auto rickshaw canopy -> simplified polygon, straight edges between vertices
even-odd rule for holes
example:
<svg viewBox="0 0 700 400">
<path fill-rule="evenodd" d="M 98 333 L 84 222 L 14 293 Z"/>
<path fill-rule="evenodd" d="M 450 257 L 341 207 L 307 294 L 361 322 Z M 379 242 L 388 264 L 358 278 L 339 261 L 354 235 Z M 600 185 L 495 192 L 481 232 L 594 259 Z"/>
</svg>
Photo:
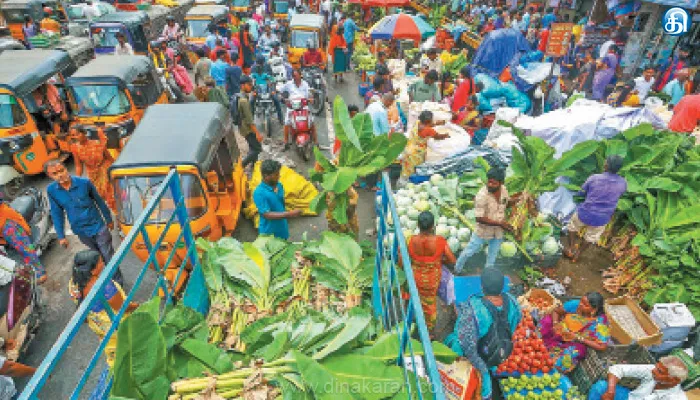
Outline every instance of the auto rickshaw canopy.
<svg viewBox="0 0 700 400">
<path fill-rule="evenodd" d="M 227 6 L 228 2 L 228 0 L 195 0 L 194 2 L 195 6 L 217 5 L 218 6 Z"/>
<path fill-rule="evenodd" d="M 92 21 L 91 25 L 98 23 L 121 23 L 125 25 L 130 29 L 134 28 L 134 27 L 148 23 L 150 20 L 148 14 L 143 11 L 139 11 L 125 12 L 117 12 L 101 16 L 97 18 Z"/>
<path fill-rule="evenodd" d="M 56 1 L 46 2 L 39 0 L 6 0 L 2 2 L 2 7 L 0 8 L 5 14 L 9 14 L 13 11 L 19 10 L 23 11 L 22 15 L 26 14 L 32 17 L 37 22 L 43 18 L 43 4 L 45 3 L 55 9 Z M 17 18 L 12 18 L 14 22 L 24 22 L 22 21 L 15 21 Z"/>
<path fill-rule="evenodd" d="M 209 16 L 213 19 L 217 19 L 222 18 L 227 16 L 229 9 L 224 5 L 196 5 L 187 12 L 186 17 Z"/>
<path fill-rule="evenodd" d="M 0 38 L 0 53 L 1 53 L 7 50 L 23 50 L 26 48 L 25 47 L 22 43 L 15 39 L 11 37 L 2 37 L 4 38 Z"/>
<path fill-rule="evenodd" d="M 230 135 L 227 145 L 234 151 L 236 146 L 230 126 L 228 110 L 219 104 L 212 102 L 169 104 L 156 104 L 149 107 L 118 158 L 110 168 L 110 176 L 116 170 L 130 169 L 150 167 L 191 166 L 197 167 L 202 175 L 208 170 L 216 153 L 218 144 L 224 136 Z M 237 155 L 237 151 L 231 153 Z"/>
<path fill-rule="evenodd" d="M 23 97 L 30 94 L 38 87 L 48 81 L 53 75 L 66 69 L 73 64 L 67 52 L 58 50 L 48 50 L 34 49 L 32 50 L 8 50 L 0 54 L 0 86 L 15 92 L 18 97 Z"/>
<path fill-rule="evenodd" d="M 290 23 L 290 28 L 304 28 L 304 27 L 316 29 L 321 29 L 324 24 L 324 17 L 320 15 L 316 14 L 296 14 L 292 16 Z"/>
<path fill-rule="evenodd" d="M 66 81 L 69 86 L 76 86 L 88 83 L 100 83 L 115 84 L 123 86 L 133 82 L 136 77 L 154 70 L 152 62 L 148 57 L 140 55 L 134 55 L 132 56 L 123 56 L 115 57 L 111 56 L 95 58 L 85 65 L 80 68 L 70 77 Z"/>
</svg>

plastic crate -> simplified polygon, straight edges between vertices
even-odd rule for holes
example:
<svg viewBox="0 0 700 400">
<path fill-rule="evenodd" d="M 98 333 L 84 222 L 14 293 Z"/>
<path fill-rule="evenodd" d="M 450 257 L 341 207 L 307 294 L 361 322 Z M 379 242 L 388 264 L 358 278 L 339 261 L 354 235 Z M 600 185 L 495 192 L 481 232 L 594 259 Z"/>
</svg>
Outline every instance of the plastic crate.
<svg viewBox="0 0 700 400">
<path fill-rule="evenodd" d="M 579 388 L 582 393 L 587 393 L 590 389 L 597 381 L 606 379 L 609 367 L 616 364 L 654 364 L 655 360 L 646 348 L 639 345 L 610 345 L 605 351 L 600 352 L 589 349 L 587 353 L 586 358 L 579 363 L 570 376 L 572 383 Z M 618 383 L 623 386 L 633 388 L 639 385 L 639 380 L 625 378 Z"/>
<path fill-rule="evenodd" d="M 366 83 L 360 83 L 358 86 L 358 90 L 360 97 L 364 97 L 366 94 L 370 89 L 370 84 Z"/>
</svg>

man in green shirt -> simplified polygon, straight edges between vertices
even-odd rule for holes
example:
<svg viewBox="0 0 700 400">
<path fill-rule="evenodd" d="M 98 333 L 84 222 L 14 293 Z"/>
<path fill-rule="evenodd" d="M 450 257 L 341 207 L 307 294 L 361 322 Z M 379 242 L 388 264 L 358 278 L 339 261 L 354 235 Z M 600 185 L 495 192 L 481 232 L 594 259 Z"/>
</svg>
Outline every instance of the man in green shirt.
<svg viewBox="0 0 700 400">
<path fill-rule="evenodd" d="M 217 102 L 223 106 L 228 109 L 230 104 L 228 97 L 223 86 L 217 86 L 215 80 L 211 77 L 206 77 L 204 81 L 207 88 L 207 102 Z"/>
<path fill-rule="evenodd" d="M 239 134 L 244 137 L 249 147 L 249 151 L 242 163 L 244 168 L 250 164 L 254 165 L 257 160 L 259 155 L 262 151 L 261 143 L 263 139 L 257 129 L 255 124 L 250 102 L 249 97 L 253 89 L 253 81 L 248 75 L 242 75 L 240 80 L 241 90 L 241 94 L 238 98 L 237 102 L 239 122 Z"/>
<path fill-rule="evenodd" d="M 438 80 L 438 73 L 434 70 L 430 70 L 425 76 L 423 81 L 416 82 L 411 85 L 408 92 L 410 102 L 423 102 L 427 101 L 434 102 L 439 102 L 442 98 L 438 87 L 436 83 Z"/>
</svg>

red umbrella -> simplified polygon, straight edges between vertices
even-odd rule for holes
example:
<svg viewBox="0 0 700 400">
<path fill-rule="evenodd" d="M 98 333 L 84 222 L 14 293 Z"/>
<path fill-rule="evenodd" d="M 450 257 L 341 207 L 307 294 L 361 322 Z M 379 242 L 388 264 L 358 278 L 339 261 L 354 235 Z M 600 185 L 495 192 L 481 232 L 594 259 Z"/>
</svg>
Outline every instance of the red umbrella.
<svg viewBox="0 0 700 400">
<path fill-rule="evenodd" d="M 363 7 L 381 7 L 385 8 L 390 7 L 405 7 L 410 5 L 411 1 L 409 0 L 359 0 Z"/>
</svg>

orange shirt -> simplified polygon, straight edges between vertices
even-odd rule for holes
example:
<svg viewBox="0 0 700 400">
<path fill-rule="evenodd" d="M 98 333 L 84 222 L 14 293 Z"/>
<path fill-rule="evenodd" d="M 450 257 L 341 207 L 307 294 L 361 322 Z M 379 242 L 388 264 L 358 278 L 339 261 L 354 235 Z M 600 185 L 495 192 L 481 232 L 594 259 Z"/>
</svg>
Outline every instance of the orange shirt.
<svg viewBox="0 0 700 400">
<path fill-rule="evenodd" d="M 56 21 L 50 18 L 45 18 L 41 20 L 40 25 L 40 29 L 43 31 L 49 31 L 57 33 L 60 33 L 60 24 Z"/>
</svg>

